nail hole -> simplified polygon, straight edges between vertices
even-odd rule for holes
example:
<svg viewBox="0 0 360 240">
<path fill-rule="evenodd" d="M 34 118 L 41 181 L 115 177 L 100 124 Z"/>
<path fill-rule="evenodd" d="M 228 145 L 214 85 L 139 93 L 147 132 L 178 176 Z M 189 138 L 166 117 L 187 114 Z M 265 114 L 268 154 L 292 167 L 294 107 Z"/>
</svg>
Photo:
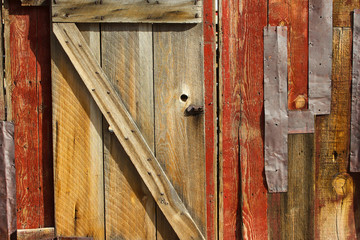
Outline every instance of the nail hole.
<svg viewBox="0 0 360 240">
<path fill-rule="evenodd" d="M 188 98 L 189 97 L 185 94 L 182 94 L 180 97 L 181 101 L 186 102 Z"/>
</svg>

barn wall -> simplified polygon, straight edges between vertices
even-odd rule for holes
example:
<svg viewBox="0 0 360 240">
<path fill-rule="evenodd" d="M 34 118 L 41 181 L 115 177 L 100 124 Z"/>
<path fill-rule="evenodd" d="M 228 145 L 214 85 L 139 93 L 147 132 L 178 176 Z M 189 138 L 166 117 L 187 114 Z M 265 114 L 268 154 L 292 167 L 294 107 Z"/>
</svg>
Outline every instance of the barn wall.
<svg viewBox="0 0 360 240">
<path fill-rule="evenodd" d="M 205 126 L 207 183 L 206 187 L 207 223 L 207 234 L 209 239 L 270 239 L 330 239 L 339 236 L 349 239 L 357 239 L 360 231 L 359 191 L 360 177 L 356 174 L 348 174 L 351 66 L 352 36 L 351 11 L 360 7 L 360 2 L 334 0 L 333 25 L 332 115 L 316 117 L 316 130 L 314 134 L 298 134 L 289 136 L 289 192 L 268 194 L 264 174 L 264 159 L 263 152 L 264 130 L 263 89 L 263 27 L 268 24 L 288 26 L 289 84 L 288 103 L 289 109 L 306 109 L 308 98 L 307 86 L 308 78 L 308 0 L 270 0 L 266 1 L 244 0 L 220 1 L 219 103 L 217 107 L 216 90 L 214 2 L 205 0 L 203 32 L 204 36 Z M 53 174 L 52 157 L 52 135 L 50 63 L 50 22 L 49 7 L 21 7 L 19 1 L 7 1 L 3 7 L 5 46 L 5 74 L 4 82 L 6 93 L 3 118 L 15 122 L 15 144 L 16 148 L 18 229 L 54 226 Z M 333 183 L 344 178 L 353 190 L 353 195 L 348 196 L 346 209 L 340 208 L 344 197 L 337 194 Z M 103 149 L 109 154 L 119 150 L 109 134 L 106 138 L 109 149 Z M 217 137 L 215 115 L 218 110 L 220 133 Z M 103 120 L 98 127 L 102 133 L 109 128 Z M 216 158 L 219 141 L 219 166 Z M 140 188 L 141 195 L 147 191 Z M 111 234 L 112 229 L 108 229 L 106 233 Z M 156 234 L 150 230 L 145 233 Z"/>
</svg>

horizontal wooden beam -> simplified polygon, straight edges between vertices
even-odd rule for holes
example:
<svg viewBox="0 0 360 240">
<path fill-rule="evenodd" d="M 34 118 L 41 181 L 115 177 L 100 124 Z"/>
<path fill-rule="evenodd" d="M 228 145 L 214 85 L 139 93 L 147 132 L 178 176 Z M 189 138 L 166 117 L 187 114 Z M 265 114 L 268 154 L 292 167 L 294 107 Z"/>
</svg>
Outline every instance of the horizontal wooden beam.
<svg viewBox="0 0 360 240">
<path fill-rule="evenodd" d="M 52 7 L 52 18 L 53 22 L 115 22 L 142 23 L 197 23 L 202 22 L 202 0 L 177 0 L 179 1 L 161 0 L 157 1 L 153 0 L 143 1 L 145 0 L 134 0 L 130 3 L 126 0 L 95 0 L 90 2 L 82 0 L 54 0 Z"/>
<path fill-rule="evenodd" d="M 50 0 L 21 0 L 21 6 L 48 6 Z"/>
<path fill-rule="evenodd" d="M 47 239 L 51 239 L 55 238 L 55 229 L 53 228 L 40 228 L 36 229 L 21 229 L 17 230 L 17 240 L 31 240 L 38 239 L 36 240 Z"/>
<path fill-rule="evenodd" d="M 187 209 L 169 180 L 135 123 L 111 84 L 108 78 L 98 63 L 92 52 L 77 27 L 74 23 L 53 23 L 53 31 L 66 53 L 106 119 L 112 128 L 116 136 L 126 152 L 163 213 L 181 240 L 182 239 L 204 239 L 204 236 L 190 215 Z"/>
</svg>

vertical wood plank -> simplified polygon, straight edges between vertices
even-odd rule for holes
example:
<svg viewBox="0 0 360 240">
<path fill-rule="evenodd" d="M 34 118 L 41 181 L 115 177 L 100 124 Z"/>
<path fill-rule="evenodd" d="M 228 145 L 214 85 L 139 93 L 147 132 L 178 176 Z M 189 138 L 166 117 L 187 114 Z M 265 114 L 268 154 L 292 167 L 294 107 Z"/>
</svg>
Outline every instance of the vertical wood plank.
<svg viewBox="0 0 360 240">
<path fill-rule="evenodd" d="M 6 88 L 11 96 L 11 113 L 8 117 L 15 122 L 15 153 L 17 177 L 17 206 L 18 218 L 17 225 L 19 229 L 26 228 L 34 228 L 48 226 L 53 226 L 53 199 L 51 139 L 51 126 L 50 63 L 49 40 L 50 24 L 50 17 L 46 8 L 21 8 L 19 1 L 11 1 L 9 7 L 10 40 L 11 88 Z"/>
<path fill-rule="evenodd" d="M 52 85 L 53 107 L 53 132 L 55 179 L 55 214 L 57 234 L 61 236 L 90 236 L 96 239 L 105 239 L 104 226 L 103 156 L 102 125 L 102 116 L 100 111 L 58 42 L 53 35 L 52 40 Z M 88 42 L 96 57 L 100 60 L 100 38 L 99 25 L 90 25 L 80 24 L 79 28 Z"/>
<path fill-rule="evenodd" d="M 50 16 L 49 9 L 46 7 L 39 8 L 37 10 L 37 46 L 36 50 L 37 58 L 37 63 L 36 67 L 37 73 L 37 88 L 38 106 L 37 110 L 38 114 L 38 127 L 39 137 L 38 135 L 39 161 L 40 169 L 42 169 L 41 173 L 39 173 L 39 177 L 41 185 L 42 197 L 44 204 L 43 212 L 40 214 L 44 215 L 44 224 L 41 224 L 40 227 L 54 227 L 54 191 L 53 168 L 52 134 L 52 107 L 51 84 L 51 75 L 50 30 Z"/>
<path fill-rule="evenodd" d="M 308 8 L 308 0 L 269 0 L 269 12 L 268 16 L 269 20 L 269 25 L 274 26 L 288 26 L 288 60 L 289 58 L 288 67 L 288 108 L 291 110 L 302 109 L 306 109 L 308 104 Z"/>
<path fill-rule="evenodd" d="M 281 195 L 281 235 L 281 239 L 314 239 L 313 230 L 314 232 L 313 223 L 313 200 L 314 194 L 313 190 L 314 182 L 314 159 L 313 155 L 314 145 L 314 138 L 313 134 L 291 134 L 289 137 L 289 182 L 288 193 Z"/>
<path fill-rule="evenodd" d="M 360 7 L 360 1 L 356 0 L 349 0 L 345 1 L 341 0 L 333 0 L 333 27 L 351 27 L 352 25 L 352 14 L 354 10 L 355 9 L 359 9 Z"/>
<path fill-rule="evenodd" d="M 263 48 L 263 28 L 267 23 L 267 1 L 260 1 L 247 0 L 245 1 L 221 1 L 220 15 L 221 43 L 220 62 L 221 66 L 220 73 L 220 126 L 222 130 L 220 138 L 220 146 L 221 178 L 222 195 L 220 199 L 220 212 L 223 216 L 219 219 L 220 239 L 237 239 L 241 238 L 246 239 L 267 239 L 268 235 L 267 220 L 267 191 L 264 181 L 263 133 L 264 125 L 263 100 L 263 52 L 258 50 Z"/>
<path fill-rule="evenodd" d="M 203 0 L 203 19 L 204 49 L 204 74 L 205 96 L 205 125 L 206 159 L 206 194 L 207 228 L 207 240 L 213 240 L 217 239 L 217 222 L 218 216 L 217 209 L 218 205 L 217 176 L 218 161 L 217 152 L 217 92 L 216 84 L 217 79 L 216 72 L 216 39 L 215 1 L 211 0 Z"/>
<path fill-rule="evenodd" d="M 354 214 L 353 209 L 353 191 L 354 185 L 351 177 L 344 173 L 348 170 L 349 148 L 350 109 L 351 63 L 351 55 L 352 33 L 350 28 L 334 28 L 333 35 L 333 47 L 332 92 L 332 113 L 327 116 L 316 116 L 315 151 L 315 170 L 316 174 L 315 183 L 315 239 L 356 239 Z M 345 190 L 339 192 L 339 188 Z"/>
<path fill-rule="evenodd" d="M 204 106 L 204 100 L 202 25 L 187 24 L 187 25 L 162 24 L 154 26 L 154 85 L 155 107 L 155 143 L 156 155 L 187 208 L 202 232 L 206 233 L 206 201 L 205 148 L 204 115 L 184 116 L 185 109 L 191 104 Z M 163 216 L 157 210 L 158 239 L 177 239 L 167 225 Z"/>
<path fill-rule="evenodd" d="M 154 150 L 154 120 L 153 87 L 153 59 L 152 36 L 152 26 L 148 24 L 103 24 L 101 28 L 102 50 L 102 67 L 116 88 L 123 101 L 150 147 Z M 115 135 L 108 132 L 108 124 L 104 122 L 105 188 L 106 238 L 111 239 L 156 239 L 155 202 Z"/>
<path fill-rule="evenodd" d="M 240 238 L 241 234 L 241 225 L 242 218 L 240 193 L 241 191 L 239 153 L 239 136 L 238 136 L 240 120 L 240 84 L 239 80 L 241 66 L 240 62 L 241 56 L 239 49 L 239 40 L 240 36 L 238 27 L 239 23 L 239 10 L 245 6 L 237 6 L 238 1 L 219 1 L 219 14 L 220 12 L 219 25 L 220 42 L 219 49 L 220 56 L 219 65 L 219 124 L 220 128 L 219 141 L 219 218 L 219 239 L 233 239 Z M 243 2 L 242 5 L 247 4 Z"/>
<path fill-rule="evenodd" d="M 0 63 L 0 120 L 5 120 L 5 111 L 6 105 L 5 107 L 6 102 L 5 101 L 5 97 L 4 80 L 4 63 L 3 59 Z M 1 24 L 0 27 L 1 34 L 0 39 L 1 44 L 0 49 L 0 56 L 3 56 L 4 54 L 4 43 L 3 24 Z M 3 5 L 2 3 L 0 10 L 0 18 L 2 22 L 3 20 Z"/>
<path fill-rule="evenodd" d="M 9 0 L 4 0 L 2 11 L 2 15 L 4 22 L 4 56 L 5 54 L 4 68 L 5 72 L 4 73 L 4 87 L 5 93 L 6 115 L 6 120 L 11 121 L 12 119 L 12 115 L 11 96 L 12 91 L 11 70 L 11 63 L 10 58 L 11 60 L 10 45 L 10 22 L 11 24 L 9 12 L 10 10 L 10 6 Z"/>
</svg>

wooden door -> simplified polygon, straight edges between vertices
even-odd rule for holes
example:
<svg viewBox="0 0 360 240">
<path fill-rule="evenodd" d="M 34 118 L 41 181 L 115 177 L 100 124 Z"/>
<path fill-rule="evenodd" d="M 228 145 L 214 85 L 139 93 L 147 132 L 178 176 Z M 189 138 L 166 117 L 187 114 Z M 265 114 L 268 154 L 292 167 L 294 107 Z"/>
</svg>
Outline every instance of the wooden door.
<svg viewBox="0 0 360 240">
<path fill-rule="evenodd" d="M 55 225 L 58 236 L 90 236 L 96 239 L 194 239 L 213 239 L 214 229 L 215 189 L 214 178 L 215 158 L 214 143 L 205 145 L 205 137 L 214 134 L 214 86 L 204 86 L 204 71 L 207 71 L 208 82 L 214 84 L 214 37 L 204 43 L 203 5 L 213 6 L 212 1 L 141 1 L 119 1 L 105 0 L 92 3 L 82 0 L 73 1 L 57 0 L 52 3 L 53 36 L 51 40 L 52 66 L 53 130 L 55 196 Z M 212 28 L 213 12 L 204 17 L 210 21 L 205 25 Z M 204 48 L 212 54 L 204 58 Z M 211 65 L 204 68 L 204 61 Z M 213 30 L 204 37 L 208 39 Z M 205 114 L 200 111 L 205 108 Z"/>
</svg>

